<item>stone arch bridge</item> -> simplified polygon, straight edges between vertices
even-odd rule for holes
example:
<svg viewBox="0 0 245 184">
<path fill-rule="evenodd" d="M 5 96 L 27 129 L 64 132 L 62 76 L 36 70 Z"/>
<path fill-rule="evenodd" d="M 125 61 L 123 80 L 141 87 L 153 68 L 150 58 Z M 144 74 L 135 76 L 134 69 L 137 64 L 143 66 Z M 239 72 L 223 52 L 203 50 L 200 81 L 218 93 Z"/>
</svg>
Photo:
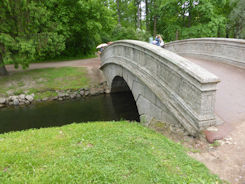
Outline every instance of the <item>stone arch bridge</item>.
<svg viewBox="0 0 245 184">
<path fill-rule="evenodd" d="M 201 130 L 213 125 L 221 124 L 222 120 L 216 116 L 216 96 L 217 84 L 221 81 L 217 76 L 180 55 L 187 56 L 192 56 L 213 59 L 232 64 L 242 68 L 245 66 L 244 57 L 245 42 L 242 40 L 239 41 L 227 39 L 194 39 L 188 40 L 172 42 L 166 45 L 166 50 L 151 44 L 143 42 L 130 40 L 118 41 L 107 47 L 101 56 L 101 68 L 107 80 L 107 82 L 112 92 L 126 91 L 130 90 L 134 96 L 142 124 L 143 123 L 147 125 L 154 121 L 158 121 L 173 124 L 181 124 L 190 134 L 195 135 Z M 235 58 L 229 51 L 237 52 Z M 222 50 L 221 54 L 217 53 Z"/>
</svg>

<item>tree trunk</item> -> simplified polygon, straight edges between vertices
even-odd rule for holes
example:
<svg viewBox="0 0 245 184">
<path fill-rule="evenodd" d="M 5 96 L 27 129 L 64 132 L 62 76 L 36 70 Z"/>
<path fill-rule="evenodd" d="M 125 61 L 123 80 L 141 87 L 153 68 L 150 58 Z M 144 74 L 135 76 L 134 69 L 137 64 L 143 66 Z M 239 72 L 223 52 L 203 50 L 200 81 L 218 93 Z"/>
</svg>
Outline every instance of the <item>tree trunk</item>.
<svg viewBox="0 0 245 184">
<path fill-rule="evenodd" d="M 192 11 L 192 4 L 193 4 L 192 0 L 189 1 L 189 6 L 188 10 L 189 14 L 188 19 L 188 27 L 191 27 Z"/>
<path fill-rule="evenodd" d="M 4 64 L 3 61 L 1 53 L 0 54 L 0 76 L 8 75 L 8 73 Z"/>
<path fill-rule="evenodd" d="M 116 0 L 117 6 L 118 22 L 118 25 L 121 25 L 121 17 L 120 6 L 120 2 L 119 1 L 121 0 Z"/>
<path fill-rule="evenodd" d="M 179 32 L 180 31 L 176 30 L 176 40 L 180 39 L 179 38 Z"/>
<path fill-rule="evenodd" d="M 139 5 L 140 11 L 140 28 L 142 28 L 142 13 L 141 0 L 140 2 L 140 7 Z"/>
<path fill-rule="evenodd" d="M 217 35 L 217 37 L 221 37 L 220 28 L 220 26 L 218 26 Z"/>
<path fill-rule="evenodd" d="M 156 36 L 157 32 L 157 18 L 155 14 L 154 19 L 154 29 L 153 33 L 154 37 Z"/>
<path fill-rule="evenodd" d="M 137 1 L 137 28 L 140 29 L 140 23 L 141 25 L 140 21 L 141 19 L 140 6 L 140 1 Z"/>
<path fill-rule="evenodd" d="M 148 0 L 145 0 L 145 15 L 146 27 L 146 31 L 149 31 L 149 26 L 148 13 L 149 9 L 148 11 Z"/>
</svg>

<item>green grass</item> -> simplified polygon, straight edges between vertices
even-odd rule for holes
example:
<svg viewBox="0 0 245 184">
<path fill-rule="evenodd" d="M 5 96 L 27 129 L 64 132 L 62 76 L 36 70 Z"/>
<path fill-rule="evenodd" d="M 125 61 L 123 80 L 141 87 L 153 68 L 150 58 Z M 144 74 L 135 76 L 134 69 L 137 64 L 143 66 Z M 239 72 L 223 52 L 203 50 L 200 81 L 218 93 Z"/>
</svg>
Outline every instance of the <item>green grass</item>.
<svg viewBox="0 0 245 184">
<path fill-rule="evenodd" d="M 33 98 L 37 100 L 38 99 L 48 98 L 53 97 L 55 97 L 59 94 L 55 91 L 46 91 L 42 92 L 36 93 L 35 97 Z"/>
<path fill-rule="evenodd" d="M 0 79 L 0 94 L 5 95 L 9 92 L 16 95 L 26 92 L 27 93 L 33 93 L 38 94 L 47 91 L 61 90 L 74 89 L 78 89 L 83 87 L 87 87 L 89 84 L 89 80 L 87 77 L 87 72 L 85 68 L 65 67 L 60 68 L 53 68 L 37 69 L 20 72 L 17 72 L 11 75 L 2 77 Z"/>
<path fill-rule="evenodd" d="M 161 135 L 136 123 L 123 122 L 102 122 L 82 124 L 73 124 L 61 127 L 22 131 L 4 134 L 0 134 L 0 183 L 3 184 L 41 183 L 45 184 L 49 183 L 67 183 L 71 184 L 84 183 L 94 183 L 105 184 L 109 183 L 122 184 L 128 183 L 137 184 L 148 184 L 152 183 L 171 184 L 212 184 L 223 183 L 217 176 L 210 174 L 207 168 L 202 164 L 187 156 L 185 149 L 180 145 L 173 142 Z"/>
</svg>

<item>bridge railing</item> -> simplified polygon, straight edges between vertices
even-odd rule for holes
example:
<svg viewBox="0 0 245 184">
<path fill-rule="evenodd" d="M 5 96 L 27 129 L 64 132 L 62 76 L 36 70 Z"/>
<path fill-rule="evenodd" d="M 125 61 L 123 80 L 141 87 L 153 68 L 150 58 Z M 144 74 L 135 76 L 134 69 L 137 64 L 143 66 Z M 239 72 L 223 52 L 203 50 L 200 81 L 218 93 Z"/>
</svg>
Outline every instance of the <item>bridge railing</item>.
<svg viewBox="0 0 245 184">
<path fill-rule="evenodd" d="M 205 58 L 218 61 L 237 66 L 243 68 L 245 68 L 245 40 L 241 39 L 216 38 L 197 38 L 193 39 L 189 39 L 170 42 L 166 44 L 166 49 L 167 49 L 176 53 L 183 56 L 190 56 L 200 58 Z"/>
<path fill-rule="evenodd" d="M 187 130 L 193 134 L 203 128 L 216 124 L 216 118 L 214 110 L 215 102 L 216 86 L 219 80 L 216 76 L 202 68 L 192 63 L 186 59 L 174 53 L 151 44 L 143 42 L 130 40 L 123 41 L 117 41 L 104 50 L 101 56 L 101 67 L 107 79 L 109 86 L 111 86 L 112 80 L 117 76 L 123 77 L 128 84 L 134 95 L 138 109 L 142 109 L 140 115 L 148 113 L 148 117 L 152 114 L 153 118 L 164 121 L 168 121 L 164 116 L 168 116 L 168 112 L 172 113 L 174 117 L 173 119 L 177 119 Z M 145 99 L 151 103 L 148 109 L 139 107 L 146 104 L 141 104 L 141 97 Z M 155 115 L 158 108 L 162 110 L 162 115 Z M 149 90 L 153 95 L 149 95 Z M 165 111 L 165 106 L 169 110 Z M 152 98 L 154 96 L 157 98 Z"/>
</svg>

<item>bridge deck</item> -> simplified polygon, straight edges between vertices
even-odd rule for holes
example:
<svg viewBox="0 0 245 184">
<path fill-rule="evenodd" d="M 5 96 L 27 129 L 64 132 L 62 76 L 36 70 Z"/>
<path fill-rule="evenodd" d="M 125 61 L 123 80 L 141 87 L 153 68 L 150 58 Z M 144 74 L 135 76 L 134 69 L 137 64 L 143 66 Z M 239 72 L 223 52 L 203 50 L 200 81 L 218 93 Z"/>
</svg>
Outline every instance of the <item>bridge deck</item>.
<svg viewBox="0 0 245 184">
<path fill-rule="evenodd" d="M 184 57 L 196 64 L 197 64 L 211 72 L 220 78 L 221 82 L 218 85 L 218 89 L 216 95 L 216 103 L 215 110 L 218 116 L 222 118 L 226 123 L 233 123 L 237 124 L 238 123 L 245 122 L 245 69 L 243 69 L 223 63 L 201 59 L 197 59 L 189 57 Z"/>
</svg>

